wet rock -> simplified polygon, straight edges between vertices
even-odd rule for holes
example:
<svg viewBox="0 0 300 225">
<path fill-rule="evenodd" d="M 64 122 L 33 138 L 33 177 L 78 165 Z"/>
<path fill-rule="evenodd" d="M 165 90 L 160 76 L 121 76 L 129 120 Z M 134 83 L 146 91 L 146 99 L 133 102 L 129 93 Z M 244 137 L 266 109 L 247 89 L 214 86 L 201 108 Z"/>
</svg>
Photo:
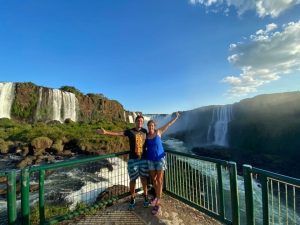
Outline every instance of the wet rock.
<svg viewBox="0 0 300 225">
<path fill-rule="evenodd" d="M 65 150 L 59 154 L 62 156 L 70 157 L 75 155 L 74 154 L 71 150 L 70 150 Z"/>
<path fill-rule="evenodd" d="M 129 192 L 129 188 L 127 186 L 121 185 L 115 185 L 113 186 L 106 189 L 106 190 L 99 194 L 96 200 L 96 202 L 103 200 L 107 200 L 111 198 L 112 196 L 116 196 Z"/>
<path fill-rule="evenodd" d="M 18 163 L 17 163 L 16 167 L 20 169 L 24 168 L 24 167 L 32 165 L 33 162 L 36 158 L 33 156 L 28 156 L 26 157 Z"/>
</svg>

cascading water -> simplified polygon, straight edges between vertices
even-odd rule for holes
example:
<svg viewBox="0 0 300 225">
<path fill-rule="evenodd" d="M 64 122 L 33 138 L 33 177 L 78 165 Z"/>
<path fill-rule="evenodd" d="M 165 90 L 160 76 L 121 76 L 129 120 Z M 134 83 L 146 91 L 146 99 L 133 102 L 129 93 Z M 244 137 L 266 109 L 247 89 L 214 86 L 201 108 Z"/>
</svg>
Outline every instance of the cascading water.
<svg viewBox="0 0 300 225">
<path fill-rule="evenodd" d="M 124 111 L 124 121 L 127 122 L 126 111 Z"/>
<path fill-rule="evenodd" d="M 227 136 L 228 130 L 228 124 L 232 119 L 232 105 L 224 105 L 213 109 L 212 115 L 212 119 L 208 129 L 207 138 L 207 143 L 210 143 L 215 145 L 224 146 L 228 146 L 228 134 Z"/>
<path fill-rule="evenodd" d="M 37 107 L 36 120 L 56 120 L 62 122 L 66 119 L 70 119 L 73 121 L 77 121 L 77 113 L 79 106 L 79 104 L 75 94 L 69 92 L 65 92 L 58 89 L 49 89 L 39 88 L 39 101 Z"/>
<path fill-rule="evenodd" d="M 76 121 L 77 119 L 77 114 L 76 116 L 78 105 L 78 101 L 74 94 L 69 92 L 62 92 L 63 112 L 63 120 L 67 119 L 65 118 L 69 118 L 73 121 Z"/>
<path fill-rule="evenodd" d="M 128 115 L 129 124 L 130 123 L 134 123 L 133 116 L 132 115 Z"/>
<path fill-rule="evenodd" d="M 14 99 L 15 87 L 14 83 L 10 82 L 6 82 L 8 83 L 0 83 L 0 118 L 10 118 L 10 113 L 12 104 Z"/>
<path fill-rule="evenodd" d="M 52 100 L 52 105 L 53 109 L 52 116 L 52 120 L 62 121 L 61 120 L 61 114 L 62 98 L 62 94 L 60 90 L 56 89 L 49 89 L 49 95 Z"/>
<path fill-rule="evenodd" d="M 170 114 L 145 114 L 144 117 L 144 126 L 146 127 L 148 121 L 151 120 L 151 119 L 155 121 L 156 125 L 157 129 L 158 128 L 164 125 L 172 119 L 172 115 Z"/>
</svg>

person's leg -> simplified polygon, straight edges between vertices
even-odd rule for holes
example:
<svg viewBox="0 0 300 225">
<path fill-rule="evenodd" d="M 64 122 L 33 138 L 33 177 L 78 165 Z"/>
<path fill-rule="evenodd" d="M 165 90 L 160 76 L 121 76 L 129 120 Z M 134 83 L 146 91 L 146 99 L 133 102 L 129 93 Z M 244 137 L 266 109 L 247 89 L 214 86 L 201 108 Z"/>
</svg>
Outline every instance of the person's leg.
<svg viewBox="0 0 300 225">
<path fill-rule="evenodd" d="M 143 189 L 144 195 L 144 204 L 143 202 L 144 207 L 148 207 L 149 206 L 148 191 L 148 184 L 149 170 L 148 161 L 146 160 L 140 160 L 139 165 L 139 176 L 140 176 Z"/>
<path fill-rule="evenodd" d="M 152 214 L 155 215 L 160 211 L 160 200 L 162 196 L 163 181 L 164 175 L 164 171 L 166 168 L 166 163 L 165 158 L 163 158 L 157 162 L 156 169 L 156 180 L 157 184 L 156 193 L 156 200 L 155 205 L 152 211 Z"/>
<path fill-rule="evenodd" d="M 130 183 L 130 190 L 131 198 L 135 198 L 135 191 L 136 181 L 135 180 L 131 180 Z"/>
<path fill-rule="evenodd" d="M 127 165 L 129 177 L 130 178 L 130 182 L 129 184 L 131 197 L 130 202 L 128 208 L 129 210 L 133 210 L 135 207 L 135 192 L 136 180 L 138 177 L 139 176 L 137 164 L 136 160 L 129 160 Z"/>
<path fill-rule="evenodd" d="M 147 188 L 147 177 L 141 177 L 141 181 L 144 193 L 145 197 L 146 196 L 148 195 Z"/>
<path fill-rule="evenodd" d="M 149 171 L 151 178 L 154 190 L 155 194 L 154 192 L 153 201 L 156 197 L 156 193 L 157 185 L 157 180 L 156 171 L 155 170 L 151 170 Z"/>
<path fill-rule="evenodd" d="M 158 205 L 161 198 L 162 194 L 163 180 L 164 172 L 163 170 L 159 170 L 156 172 L 157 178 L 157 191 L 156 189 L 157 197 L 157 203 Z"/>
<path fill-rule="evenodd" d="M 157 181 L 156 171 L 154 170 L 150 170 L 149 172 L 151 177 L 154 189 L 156 189 Z"/>
</svg>

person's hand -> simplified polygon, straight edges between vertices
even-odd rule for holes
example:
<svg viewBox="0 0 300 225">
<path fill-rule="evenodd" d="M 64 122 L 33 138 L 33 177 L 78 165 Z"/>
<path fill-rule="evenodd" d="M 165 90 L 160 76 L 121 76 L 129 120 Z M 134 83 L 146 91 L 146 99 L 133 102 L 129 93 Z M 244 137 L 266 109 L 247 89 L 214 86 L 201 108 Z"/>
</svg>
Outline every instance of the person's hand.
<svg viewBox="0 0 300 225">
<path fill-rule="evenodd" d="M 176 114 L 176 118 L 177 118 L 181 115 L 180 114 L 177 110 Z"/>
<path fill-rule="evenodd" d="M 97 128 L 96 133 L 101 134 L 105 134 L 105 130 L 102 128 L 99 129 L 98 130 Z"/>
</svg>

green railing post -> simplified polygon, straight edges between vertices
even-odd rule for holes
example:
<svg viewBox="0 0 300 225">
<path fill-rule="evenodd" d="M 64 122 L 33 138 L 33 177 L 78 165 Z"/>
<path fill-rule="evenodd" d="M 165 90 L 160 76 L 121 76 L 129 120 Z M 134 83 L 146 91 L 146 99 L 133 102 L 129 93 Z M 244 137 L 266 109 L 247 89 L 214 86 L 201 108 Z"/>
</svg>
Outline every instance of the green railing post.
<svg viewBox="0 0 300 225">
<path fill-rule="evenodd" d="M 238 191 L 237 182 L 237 167 L 235 162 L 230 162 L 228 163 L 229 167 L 230 183 L 231 197 L 232 215 L 232 219 L 233 225 L 240 225 L 240 223 L 239 216 L 240 218 L 239 207 Z"/>
<path fill-rule="evenodd" d="M 8 224 L 11 225 L 16 224 L 17 215 L 16 204 L 16 171 L 14 170 L 12 170 L 8 172 L 7 177 L 7 206 L 8 220 Z"/>
<path fill-rule="evenodd" d="M 44 184 L 45 174 L 45 170 L 40 170 L 39 175 L 39 211 L 40 225 L 43 225 L 45 222 L 45 214 L 44 197 Z"/>
<path fill-rule="evenodd" d="M 221 164 L 217 163 L 217 168 L 218 184 L 219 201 L 219 214 L 223 221 L 224 219 L 225 221 L 225 217 L 224 200 L 223 183 L 222 173 Z"/>
<path fill-rule="evenodd" d="M 244 181 L 245 195 L 246 213 L 246 217 L 247 225 L 254 225 L 254 212 L 253 193 L 252 174 L 252 167 L 249 165 L 243 165 L 243 173 Z"/>
<path fill-rule="evenodd" d="M 263 213 L 263 225 L 269 225 L 269 205 L 268 188 L 268 180 L 266 175 L 262 174 L 261 180 L 262 190 L 262 197 Z"/>
<path fill-rule="evenodd" d="M 30 186 L 29 179 L 29 170 L 30 169 L 26 168 L 21 171 L 21 202 L 22 220 L 22 224 L 25 225 L 29 225 L 30 223 L 30 214 L 29 195 Z"/>
</svg>

